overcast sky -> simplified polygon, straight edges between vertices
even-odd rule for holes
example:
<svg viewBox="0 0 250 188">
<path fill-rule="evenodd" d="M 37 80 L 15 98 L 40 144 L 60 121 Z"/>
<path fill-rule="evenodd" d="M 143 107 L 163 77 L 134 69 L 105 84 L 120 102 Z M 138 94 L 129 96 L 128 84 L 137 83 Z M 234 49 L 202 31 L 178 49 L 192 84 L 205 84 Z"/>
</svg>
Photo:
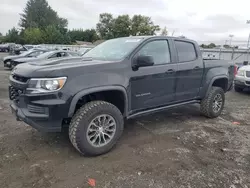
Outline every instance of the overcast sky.
<svg viewBox="0 0 250 188">
<path fill-rule="evenodd" d="M 51 7 L 58 12 L 59 16 L 69 19 L 69 29 L 76 28 L 95 28 L 100 13 L 107 12 L 114 14 L 115 16 L 121 14 L 127 14 L 131 15 L 136 14 L 140 14 L 150 16 L 154 22 L 162 27 L 166 26 L 171 34 L 174 30 L 174 36 L 184 35 L 190 38 L 200 41 L 217 41 L 223 43 L 229 39 L 229 34 L 234 34 L 233 41 L 246 41 L 250 32 L 250 24 L 246 25 L 246 20 L 250 20 L 250 0 L 244 0 L 231 1 L 227 0 L 59 0 L 48 0 Z M 13 26 L 18 26 L 19 16 L 25 6 L 27 0 L 0 0 L 0 32 L 5 33 Z"/>
</svg>

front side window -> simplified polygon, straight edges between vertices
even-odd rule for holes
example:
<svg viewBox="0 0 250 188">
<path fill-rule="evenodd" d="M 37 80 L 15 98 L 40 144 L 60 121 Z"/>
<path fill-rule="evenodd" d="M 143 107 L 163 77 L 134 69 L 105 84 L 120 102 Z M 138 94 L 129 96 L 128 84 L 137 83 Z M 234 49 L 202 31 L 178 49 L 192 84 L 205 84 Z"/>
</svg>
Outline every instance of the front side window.
<svg viewBox="0 0 250 188">
<path fill-rule="evenodd" d="M 148 43 L 143 46 L 138 53 L 138 55 L 147 56 L 152 56 L 154 61 L 154 63 L 155 65 L 164 64 L 170 63 L 170 55 L 169 46 L 167 40 L 157 40 Z"/>
</svg>

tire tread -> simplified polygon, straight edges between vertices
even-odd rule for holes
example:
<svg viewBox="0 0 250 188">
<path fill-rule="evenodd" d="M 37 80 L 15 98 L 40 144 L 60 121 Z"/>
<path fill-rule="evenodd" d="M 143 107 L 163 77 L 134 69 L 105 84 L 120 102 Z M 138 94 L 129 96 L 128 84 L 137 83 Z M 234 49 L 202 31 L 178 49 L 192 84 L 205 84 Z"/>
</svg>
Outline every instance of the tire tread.
<svg viewBox="0 0 250 188">
<path fill-rule="evenodd" d="M 89 153 L 79 148 L 80 141 L 76 136 L 79 125 L 80 127 L 80 122 L 84 117 L 88 116 L 88 113 L 93 110 L 99 111 L 100 110 L 104 108 L 112 108 L 112 109 L 117 111 L 120 117 L 118 117 L 123 119 L 123 117 L 121 113 L 118 109 L 117 107 L 112 104 L 105 101 L 92 101 L 82 106 L 75 114 L 72 119 L 70 123 L 69 130 L 69 138 L 72 144 L 80 153 L 84 155 L 88 155 Z M 122 125 L 122 131 L 123 129 L 123 123 Z"/>
<path fill-rule="evenodd" d="M 212 112 L 211 110 L 210 112 L 210 106 L 213 101 L 213 96 L 214 98 L 215 93 L 222 92 L 224 93 L 224 90 L 222 88 L 218 87 L 212 87 L 208 95 L 201 101 L 201 105 L 200 110 L 203 115 L 209 118 L 213 118 L 215 117 Z"/>
</svg>

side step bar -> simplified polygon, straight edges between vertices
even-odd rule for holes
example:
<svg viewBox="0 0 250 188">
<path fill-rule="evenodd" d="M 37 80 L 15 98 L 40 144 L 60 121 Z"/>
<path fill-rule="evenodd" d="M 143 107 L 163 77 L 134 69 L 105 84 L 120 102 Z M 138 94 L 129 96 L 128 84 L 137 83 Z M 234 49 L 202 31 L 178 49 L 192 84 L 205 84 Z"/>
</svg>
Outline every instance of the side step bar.
<svg viewBox="0 0 250 188">
<path fill-rule="evenodd" d="M 191 100 L 193 101 L 184 102 L 176 104 L 174 104 L 170 105 L 157 108 L 146 110 L 147 111 L 138 112 L 134 114 L 129 115 L 127 118 L 128 119 L 130 119 L 145 115 L 150 114 L 157 112 L 163 111 L 170 108 L 178 107 L 184 105 L 197 103 L 201 102 L 198 100 Z"/>
</svg>

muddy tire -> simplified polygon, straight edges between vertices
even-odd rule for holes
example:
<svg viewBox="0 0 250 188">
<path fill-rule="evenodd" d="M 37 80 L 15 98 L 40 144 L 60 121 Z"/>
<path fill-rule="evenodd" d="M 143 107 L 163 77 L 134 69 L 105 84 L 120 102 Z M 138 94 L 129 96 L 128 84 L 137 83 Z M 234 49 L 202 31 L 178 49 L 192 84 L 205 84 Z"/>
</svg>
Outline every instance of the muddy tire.
<svg viewBox="0 0 250 188">
<path fill-rule="evenodd" d="M 115 145 L 122 134 L 124 126 L 123 116 L 117 107 L 107 102 L 103 101 L 93 101 L 88 103 L 81 107 L 73 117 L 70 124 L 69 129 L 69 136 L 70 140 L 73 145 L 81 154 L 89 156 L 93 156 L 100 155 L 106 153 L 112 149 Z"/>
<path fill-rule="evenodd" d="M 237 92 L 243 92 L 243 88 L 236 86 L 234 86 L 234 90 Z"/>
<path fill-rule="evenodd" d="M 218 117 L 221 113 L 224 107 L 225 99 L 225 94 L 223 89 L 219 87 L 212 87 L 208 94 L 207 95 L 201 102 L 201 113 L 205 116 L 210 118 L 214 118 Z"/>
</svg>

